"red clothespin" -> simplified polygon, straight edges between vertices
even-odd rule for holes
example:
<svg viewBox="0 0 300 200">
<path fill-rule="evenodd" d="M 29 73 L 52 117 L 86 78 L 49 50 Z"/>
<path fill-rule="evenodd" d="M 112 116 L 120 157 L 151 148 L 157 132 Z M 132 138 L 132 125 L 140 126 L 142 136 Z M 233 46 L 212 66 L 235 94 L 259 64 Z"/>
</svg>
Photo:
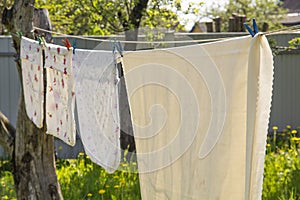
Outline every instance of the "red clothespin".
<svg viewBox="0 0 300 200">
<path fill-rule="evenodd" d="M 72 46 L 68 39 L 69 38 L 65 38 L 65 40 L 62 40 L 62 43 L 67 47 L 68 51 Z"/>
</svg>

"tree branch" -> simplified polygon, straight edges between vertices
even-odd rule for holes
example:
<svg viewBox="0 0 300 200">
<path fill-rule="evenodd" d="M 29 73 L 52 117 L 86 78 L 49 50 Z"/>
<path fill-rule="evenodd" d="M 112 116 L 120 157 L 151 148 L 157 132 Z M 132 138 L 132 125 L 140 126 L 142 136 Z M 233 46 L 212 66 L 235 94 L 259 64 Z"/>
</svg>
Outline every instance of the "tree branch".
<svg viewBox="0 0 300 200">
<path fill-rule="evenodd" d="M 0 145 L 2 145 L 9 154 L 12 157 L 14 149 L 14 143 L 16 130 L 6 117 L 1 111 L 0 113 Z"/>
</svg>

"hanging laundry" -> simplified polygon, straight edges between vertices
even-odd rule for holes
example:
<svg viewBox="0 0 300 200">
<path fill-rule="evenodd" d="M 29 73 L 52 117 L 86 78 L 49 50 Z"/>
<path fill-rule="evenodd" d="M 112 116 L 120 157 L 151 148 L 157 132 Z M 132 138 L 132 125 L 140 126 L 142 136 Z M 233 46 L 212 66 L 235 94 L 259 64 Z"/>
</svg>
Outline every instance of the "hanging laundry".
<svg viewBox="0 0 300 200">
<path fill-rule="evenodd" d="M 73 66 L 75 82 L 76 101 L 80 134 L 81 138 L 86 154 L 90 156 L 91 160 L 106 169 L 110 173 L 114 172 L 119 167 L 121 151 L 120 148 L 120 127 L 118 93 L 118 73 L 116 69 L 113 52 L 103 51 L 96 51 L 76 49 L 76 53 L 73 58 Z"/>
<path fill-rule="evenodd" d="M 60 46 L 51 44 L 47 44 L 45 51 L 45 64 L 47 76 L 46 106 L 46 112 L 47 134 L 50 134 L 62 140 L 69 145 L 74 146 L 76 141 L 76 129 L 74 117 L 75 100 L 74 85 L 74 80 L 72 70 L 72 50 L 68 50 L 67 48 Z"/>
<path fill-rule="evenodd" d="M 37 127 L 39 128 L 43 127 L 43 121 L 44 113 L 43 109 L 44 103 L 44 88 L 43 71 L 42 48 L 37 41 L 32 40 L 28 38 L 22 37 L 21 42 L 21 48 L 20 55 L 22 68 L 23 86 L 23 91 L 26 111 L 28 116 Z"/>
<path fill-rule="evenodd" d="M 132 117 L 136 146 L 142 199 L 160 200 L 169 199 L 175 200 L 190 199 L 261 199 L 265 149 L 271 102 L 273 74 L 273 60 L 271 51 L 265 36 L 257 34 L 253 39 L 249 36 L 236 38 L 205 44 L 159 50 L 152 50 L 124 53 L 124 70 Z"/>
</svg>

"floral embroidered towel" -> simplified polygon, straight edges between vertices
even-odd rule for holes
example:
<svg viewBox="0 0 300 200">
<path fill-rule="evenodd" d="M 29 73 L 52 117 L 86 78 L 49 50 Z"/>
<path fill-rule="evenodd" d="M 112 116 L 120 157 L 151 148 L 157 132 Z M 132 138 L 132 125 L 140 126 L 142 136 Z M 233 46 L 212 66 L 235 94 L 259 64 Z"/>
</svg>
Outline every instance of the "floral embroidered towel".
<svg viewBox="0 0 300 200">
<path fill-rule="evenodd" d="M 45 49 L 45 64 L 47 76 L 46 107 L 46 114 L 47 134 L 50 134 L 62 140 L 69 145 L 74 146 L 76 141 L 76 126 L 74 118 L 75 99 L 74 86 L 74 80 L 72 72 L 72 50 L 61 46 L 51 44 L 47 44 L 47 46 Z"/>
<path fill-rule="evenodd" d="M 110 173 L 114 172 L 119 167 L 121 153 L 120 144 L 120 127 L 118 93 L 118 74 L 115 65 L 113 52 L 107 51 L 96 51 L 76 49 L 73 61 L 73 66 L 75 83 L 76 101 L 80 134 L 86 154 L 89 155 L 92 161 L 106 169 Z"/>
<path fill-rule="evenodd" d="M 28 116 L 37 127 L 39 128 L 43 127 L 44 109 L 44 86 L 43 73 L 42 66 L 43 68 L 42 57 L 42 48 L 39 43 L 33 40 L 23 37 L 22 36 L 21 43 L 21 50 L 20 55 L 22 68 L 23 86 L 23 91 L 26 111 Z"/>
</svg>

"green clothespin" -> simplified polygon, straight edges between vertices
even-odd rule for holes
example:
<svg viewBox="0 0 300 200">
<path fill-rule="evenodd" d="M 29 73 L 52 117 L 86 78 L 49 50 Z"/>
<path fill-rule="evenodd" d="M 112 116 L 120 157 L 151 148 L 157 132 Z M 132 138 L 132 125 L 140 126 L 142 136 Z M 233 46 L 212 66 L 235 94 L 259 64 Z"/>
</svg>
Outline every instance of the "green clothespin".
<svg viewBox="0 0 300 200">
<path fill-rule="evenodd" d="M 23 36 L 21 31 L 16 32 L 17 35 L 21 38 L 23 37 L 21 36 Z"/>
</svg>

